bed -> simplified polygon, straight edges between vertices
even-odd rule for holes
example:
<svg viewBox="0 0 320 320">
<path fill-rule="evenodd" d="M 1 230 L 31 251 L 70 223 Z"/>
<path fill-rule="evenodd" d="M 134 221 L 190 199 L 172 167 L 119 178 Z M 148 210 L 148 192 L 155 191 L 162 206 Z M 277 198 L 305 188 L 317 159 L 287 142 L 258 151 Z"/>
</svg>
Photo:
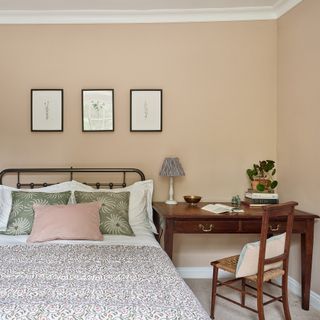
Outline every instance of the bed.
<svg viewBox="0 0 320 320">
<path fill-rule="evenodd" d="M 0 234 L 0 319 L 127 319 L 136 320 L 140 319 L 205 320 L 210 319 L 192 292 L 179 275 L 169 258 L 160 246 L 153 233 L 153 226 L 141 226 L 132 219 L 133 236 L 104 234 L 102 241 L 78 240 L 58 240 L 27 244 L 28 234 L 16 235 Z M 35 190 L 40 187 L 52 187 L 53 183 L 24 182 L 24 175 L 29 179 L 35 174 L 38 180 L 40 174 L 68 175 L 70 181 L 74 181 L 76 174 L 87 174 L 101 176 L 105 174 L 120 174 L 121 182 L 88 182 L 83 188 L 92 187 L 117 189 L 117 187 L 128 188 L 126 179 L 129 174 L 137 174 L 141 181 L 145 181 L 144 174 L 138 169 L 76 168 L 53 169 L 6 169 L 0 173 L 0 184 L 2 184 L 4 176 L 17 176 L 17 189 L 30 187 Z M 150 220 L 150 199 L 146 196 L 147 202 L 145 206 L 147 216 L 145 222 Z M 130 198 L 135 194 L 131 191 Z"/>
</svg>

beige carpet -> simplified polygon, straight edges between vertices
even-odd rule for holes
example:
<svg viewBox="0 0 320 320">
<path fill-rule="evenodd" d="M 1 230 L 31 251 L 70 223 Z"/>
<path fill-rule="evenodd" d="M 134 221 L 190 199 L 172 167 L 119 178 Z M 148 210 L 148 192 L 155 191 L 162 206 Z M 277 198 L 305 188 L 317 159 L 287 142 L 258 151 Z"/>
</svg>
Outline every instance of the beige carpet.
<svg viewBox="0 0 320 320">
<path fill-rule="evenodd" d="M 254 320 L 258 319 L 256 314 L 233 304 L 218 297 L 217 298 L 215 317 L 216 320 L 232 320 L 234 319 L 239 320 L 243 319 L 248 320 Z M 197 297 L 205 309 L 209 313 L 210 309 L 211 291 L 211 280 L 205 279 L 185 279 L 185 280 Z M 320 320 L 320 312 L 312 308 L 308 311 L 301 309 L 301 305 L 300 298 L 291 294 L 290 297 L 290 309 L 292 320 Z M 278 302 L 276 302 L 269 305 L 265 306 L 265 316 L 266 320 L 276 320 L 284 319 L 282 304 Z M 230 289 L 223 287 L 225 288 L 219 288 L 220 292 L 234 299 L 239 299 L 239 293 L 235 292 Z M 247 297 L 247 302 L 250 307 L 255 307 L 255 301 L 253 298 Z M 280 289 L 275 288 L 271 292 L 276 295 L 280 295 Z"/>
</svg>

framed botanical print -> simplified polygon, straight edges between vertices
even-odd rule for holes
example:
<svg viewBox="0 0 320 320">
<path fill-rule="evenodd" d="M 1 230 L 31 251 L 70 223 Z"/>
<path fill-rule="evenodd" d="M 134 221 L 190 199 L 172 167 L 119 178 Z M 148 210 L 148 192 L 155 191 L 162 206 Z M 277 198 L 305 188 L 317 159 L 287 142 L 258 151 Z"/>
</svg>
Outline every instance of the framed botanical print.
<svg viewBox="0 0 320 320">
<path fill-rule="evenodd" d="M 63 89 L 31 89 L 31 132 L 56 132 L 63 131 Z"/>
<path fill-rule="evenodd" d="M 130 131 L 151 132 L 162 132 L 162 89 L 131 89 L 130 92 Z"/>
<path fill-rule="evenodd" d="M 82 89 L 82 132 L 97 132 L 114 131 L 114 89 Z"/>
</svg>

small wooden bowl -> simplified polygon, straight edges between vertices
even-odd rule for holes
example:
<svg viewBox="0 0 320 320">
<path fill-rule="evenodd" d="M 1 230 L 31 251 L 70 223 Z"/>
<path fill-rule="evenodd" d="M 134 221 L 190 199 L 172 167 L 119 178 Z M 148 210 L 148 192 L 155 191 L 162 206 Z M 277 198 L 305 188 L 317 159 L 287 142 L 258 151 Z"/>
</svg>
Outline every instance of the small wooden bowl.
<svg viewBox="0 0 320 320">
<path fill-rule="evenodd" d="M 185 196 L 184 195 L 184 200 L 188 203 L 192 205 L 196 205 L 201 199 L 201 196 L 189 195 Z"/>
</svg>

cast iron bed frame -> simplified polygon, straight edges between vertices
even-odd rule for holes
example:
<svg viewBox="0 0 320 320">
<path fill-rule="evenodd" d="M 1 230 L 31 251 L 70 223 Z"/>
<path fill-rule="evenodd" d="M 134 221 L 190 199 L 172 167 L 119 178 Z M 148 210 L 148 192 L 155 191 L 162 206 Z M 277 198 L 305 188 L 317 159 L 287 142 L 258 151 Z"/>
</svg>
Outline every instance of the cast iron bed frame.
<svg viewBox="0 0 320 320">
<path fill-rule="evenodd" d="M 30 188 L 45 187 L 54 184 L 56 184 L 63 181 L 53 183 L 49 183 L 43 182 L 44 183 L 32 182 L 26 183 L 21 181 L 22 175 L 24 178 L 28 177 L 30 182 L 30 175 L 35 174 L 35 175 L 40 173 L 45 174 L 65 174 L 69 176 L 69 181 L 73 180 L 75 173 L 103 173 L 122 174 L 122 182 L 102 182 L 90 183 L 82 182 L 90 186 L 96 187 L 98 189 L 106 187 L 112 189 L 115 187 L 127 187 L 126 179 L 128 173 L 133 173 L 139 175 L 141 181 L 145 181 L 145 175 L 141 170 L 134 168 L 77 168 L 69 167 L 67 168 L 11 168 L 5 169 L 0 172 L 0 185 L 4 184 L 3 183 L 3 177 L 9 175 L 16 175 L 16 187 L 20 189 L 21 188 Z"/>
</svg>

